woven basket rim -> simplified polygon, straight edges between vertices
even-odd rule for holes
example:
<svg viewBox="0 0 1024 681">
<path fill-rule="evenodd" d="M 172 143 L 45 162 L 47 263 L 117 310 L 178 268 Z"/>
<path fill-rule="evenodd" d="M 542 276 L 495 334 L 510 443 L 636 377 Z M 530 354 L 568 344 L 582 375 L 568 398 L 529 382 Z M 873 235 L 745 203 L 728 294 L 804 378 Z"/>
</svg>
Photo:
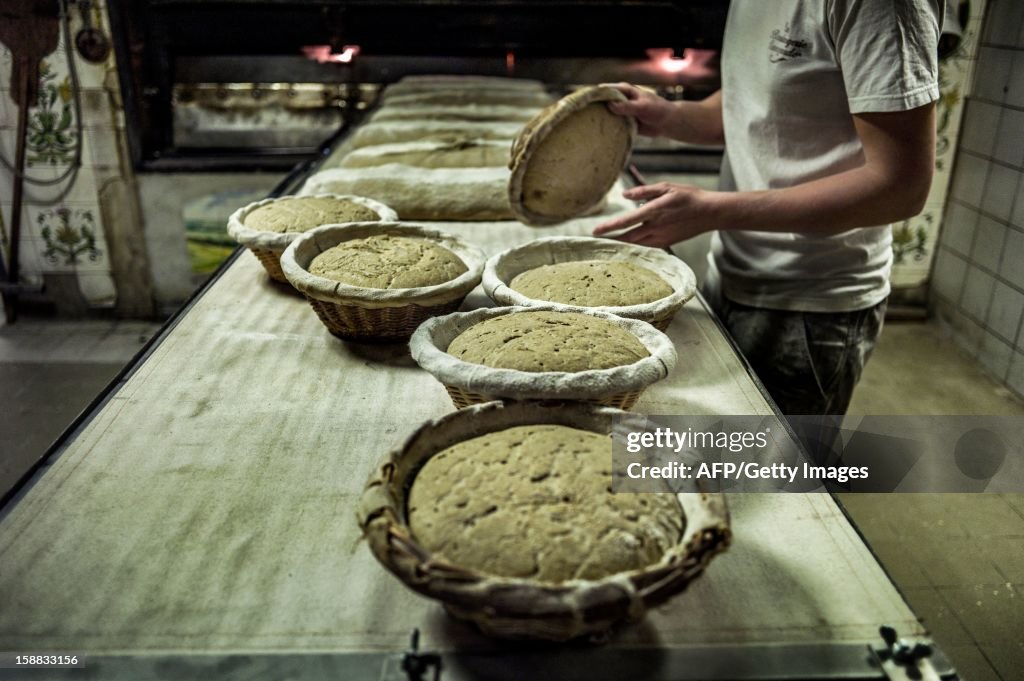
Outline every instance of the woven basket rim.
<svg viewBox="0 0 1024 681">
<path fill-rule="evenodd" d="M 645 322 L 590 309 L 546 306 L 527 307 L 526 306 L 481 308 L 467 312 L 457 312 L 427 320 L 416 331 L 410 340 L 410 352 L 415 361 L 442 383 L 475 393 L 517 399 L 551 399 L 574 400 L 593 399 L 623 393 L 639 391 L 666 377 L 676 365 L 677 355 L 674 345 L 667 335 Z M 583 314 L 605 320 L 633 334 L 647 349 L 650 355 L 628 365 L 575 372 L 534 372 L 490 367 L 465 361 L 449 354 L 447 348 L 454 338 L 477 323 L 504 315 L 537 311 Z"/>
<path fill-rule="evenodd" d="M 511 211 L 516 218 L 527 225 L 547 225 L 559 223 L 580 215 L 585 215 L 604 202 L 605 196 L 612 185 L 594 189 L 592 200 L 572 215 L 552 215 L 537 212 L 527 207 L 523 199 L 523 183 L 533 155 L 555 128 L 567 119 L 591 104 L 599 102 L 626 101 L 626 96 L 614 87 L 603 85 L 581 87 L 543 109 L 525 125 L 513 142 L 509 167 L 511 172 L 508 184 L 508 198 Z M 622 117 L 628 126 L 629 137 L 625 155 L 626 162 L 635 143 L 637 132 L 637 123 L 633 117 Z M 594 140 L 594 144 L 599 144 L 603 140 Z"/>
<path fill-rule="evenodd" d="M 404 306 L 413 304 L 425 307 L 437 306 L 464 296 L 479 284 L 486 257 L 481 249 L 450 233 L 416 224 L 397 222 L 358 222 L 352 223 L 325 225 L 301 234 L 285 250 L 281 257 L 282 270 L 293 287 L 310 297 L 327 302 L 371 308 Z M 316 255 L 344 241 L 380 234 L 426 238 L 454 252 L 467 267 L 467 271 L 452 280 L 435 285 L 409 288 L 383 289 L 356 286 L 314 275 L 306 268 Z"/>
<path fill-rule="evenodd" d="M 624 306 L 597 306 L 582 308 L 650 322 L 671 315 L 696 295 L 697 288 L 696 277 L 691 268 L 681 259 L 660 249 L 637 245 L 606 238 L 590 237 L 552 236 L 536 239 L 505 250 L 488 258 L 481 281 L 485 292 L 497 305 L 529 306 L 550 306 L 571 308 L 575 306 L 530 298 L 510 288 L 510 282 L 515 276 L 524 271 L 545 265 L 588 260 L 616 260 L 635 263 L 653 271 L 664 279 L 674 289 L 670 295 L 648 303 Z"/>
<path fill-rule="evenodd" d="M 410 533 L 405 512 L 406 496 L 416 474 L 425 461 L 448 446 L 473 437 L 519 425 L 554 423 L 610 434 L 614 416 L 628 416 L 630 412 L 582 403 L 556 404 L 530 401 L 513 403 L 493 402 L 470 406 L 421 425 L 402 446 L 390 452 L 368 481 L 357 508 L 358 522 L 376 558 L 411 589 L 443 602 L 458 616 L 472 619 L 488 633 L 500 636 L 544 638 L 561 641 L 601 631 L 621 621 L 639 619 L 645 611 L 681 591 L 701 573 L 709 561 L 728 547 L 731 539 L 729 513 L 722 493 L 677 493 L 687 523 L 679 540 L 656 564 L 595 579 L 579 579 L 558 583 L 491 575 L 445 562 L 421 546 Z M 572 618 L 553 623 L 536 614 L 535 605 L 543 603 L 547 612 L 572 613 Z"/>
<path fill-rule="evenodd" d="M 331 198 L 347 200 L 375 211 L 380 216 L 378 222 L 397 221 L 399 216 L 393 209 L 381 202 L 368 197 L 322 192 L 306 196 L 294 195 L 263 199 L 246 205 L 234 211 L 229 217 L 227 227 L 228 234 L 241 245 L 257 249 L 274 251 L 279 254 L 303 232 L 295 232 L 285 233 L 256 230 L 245 225 L 245 218 L 253 211 L 261 207 L 277 202 L 310 198 Z"/>
</svg>

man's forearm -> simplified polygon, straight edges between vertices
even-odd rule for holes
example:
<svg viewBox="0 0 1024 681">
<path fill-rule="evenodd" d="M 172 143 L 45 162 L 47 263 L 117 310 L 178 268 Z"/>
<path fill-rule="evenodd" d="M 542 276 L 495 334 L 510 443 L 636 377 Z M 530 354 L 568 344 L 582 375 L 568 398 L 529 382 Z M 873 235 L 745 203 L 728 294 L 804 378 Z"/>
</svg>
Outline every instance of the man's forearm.
<svg viewBox="0 0 1024 681">
<path fill-rule="evenodd" d="M 666 136 L 681 142 L 702 145 L 718 145 L 724 143 L 721 102 L 721 91 L 717 91 L 703 100 L 697 101 L 684 101 L 674 102 L 673 105 L 677 110 L 670 121 Z"/>
<path fill-rule="evenodd" d="M 863 165 L 834 175 L 783 189 L 720 196 L 724 229 L 734 228 L 738 225 L 761 231 L 790 231 L 810 233 L 836 233 L 858 227 L 885 224 L 906 219 L 921 212 L 930 188 L 934 165 L 934 105 L 927 105 L 910 111 L 885 114 L 861 114 L 853 119 L 863 146 L 865 161 Z"/>
<path fill-rule="evenodd" d="M 724 230 L 740 228 L 745 230 L 797 232 L 811 234 L 833 234 L 860 227 L 886 224 L 906 219 L 920 213 L 927 188 L 913 187 L 909 192 L 902 186 L 897 187 L 893 179 L 873 171 L 869 166 L 862 167 L 788 188 L 758 191 L 716 193 L 712 199 L 715 228 Z M 911 185 L 926 184 L 919 180 L 909 179 Z"/>
</svg>

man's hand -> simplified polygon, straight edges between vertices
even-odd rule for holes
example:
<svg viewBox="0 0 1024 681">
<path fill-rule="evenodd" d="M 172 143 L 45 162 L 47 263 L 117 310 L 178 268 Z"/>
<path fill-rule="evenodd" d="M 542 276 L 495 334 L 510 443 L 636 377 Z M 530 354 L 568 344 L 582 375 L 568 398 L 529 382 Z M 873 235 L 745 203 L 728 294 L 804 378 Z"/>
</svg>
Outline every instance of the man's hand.
<svg viewBox="0 0 1024 681">
<path fill-rule="evenodd" d="M 703 145 L 716 145 L 724 142 L 721 109 L 721 97 L 718 91 L 700 102 L 690 101 L 671 102 L 647 90 L 622 82 L 608 85 L 623 93 L 629 101 L 608 103 L 609 109 L 616 114 L 636 118 L 640 135 L 655 137 L 665 137 L 688 143 Z"/>
<path fill-rule="evenodd" d="M 610 85 L 626 96 L 628 101 L 624 102 L 609 102 L 608 107 L 614 114 L 636 118 L 638 126 L 638 132 L 642 135 L 652 137 L 660 137 L 668 135 L 671 120 L 678 112 L 671 102 L 647 90 L 641 89 L 624 82 Z"/>
<path fill-rule="evenodd" d="M 663 248 L 705 232 L 718 229 L 716 207 L 721 194 L 688 185 L 658 183 L 629 189 L 622 195 L 627 199 L 647 202 L 637 209 L 606 221 L 596 226 L 593 233 L 599 236 L 631 227 L 629 231 L 614 237 L 620 240 L 643 245 Z"/>
</svg>

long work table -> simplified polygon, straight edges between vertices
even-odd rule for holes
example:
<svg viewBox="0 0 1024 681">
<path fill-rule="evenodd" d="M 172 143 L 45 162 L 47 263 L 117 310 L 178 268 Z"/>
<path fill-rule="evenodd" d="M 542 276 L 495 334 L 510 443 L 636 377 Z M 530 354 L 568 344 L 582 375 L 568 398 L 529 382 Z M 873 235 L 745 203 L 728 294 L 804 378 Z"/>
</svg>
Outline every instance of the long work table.
<svg viewBox="0 0 1024 681">
<path fill-rule="evenodd" d="M 253 257 L 243 252 L 183 314 L 86 425 L 57 452 L 0 518 L 0 651 L 72 651 L 82 656 L 86 667 L 59 672 L 23 672 L 24 678 L 165 679 L 406 679 L 399 661 L 414 628 L 421 632 L 420 648 L 442 654 L 442 679 L 649 679 L 886 678 L 868 654 L 884 624 L 909 637 L 926 636 L 925 630 L 832 498 L 826 494 L 729 494 L 734 542 L 687 591 L 599 646 L 513 644 L 487 639 L 466 624 L 450 619 L 438 604 L 412 593 L 374 561 L 355 523 L 355 506 L 371 470 L 419 425 L 454 409 L 442 385 L 411 361 L 406 346 L 349 344 L 330 335 L 298 293 L 271 282 Z M 672 374 L 646 391 L 634 410 L 651 414 L 772 414 L 774 408 L 699 297 L 690 301 L 667 329 L 680 355 Z M 430 224 L 474 241 L 490 254 L 545 234 L 588 235 L 599 215 L 537 230 L 514 222 Z M 479 288 L 464 303 L 469 308 L 489 304 Z M 613 199 L 608 211 L 627 208 Z"/>
</svg>

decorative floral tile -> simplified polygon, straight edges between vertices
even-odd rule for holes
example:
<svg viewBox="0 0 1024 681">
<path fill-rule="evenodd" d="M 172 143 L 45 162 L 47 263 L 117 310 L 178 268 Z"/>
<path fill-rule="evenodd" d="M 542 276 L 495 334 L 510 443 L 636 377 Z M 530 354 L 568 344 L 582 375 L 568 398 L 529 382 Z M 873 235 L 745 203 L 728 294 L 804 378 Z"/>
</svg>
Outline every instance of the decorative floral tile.
<svg viewBox="0 0 1024 681">
<path fill-rule="evenodd" d="M 41 62 L 40 89 L 39 100 L 30 113 L 26 141 L 27 149 L 26 162 L 29 167 L 36 165 L 66 165 L 71 163 L 74 157 L 78 136 L 75 125 L 70 78 L 66 75 L 60 77 L 54 69 L 53 63 L 45 59 Z"/>
<path fill-rule="evenodd" d="M 38 210 L 34 212 L 33 223 L 35 229 L 46 246 L 42 253 L 45 265 L 51 270 L 73 270 L 88 263 L 98 263 L 104 254 L 99 240 L 102 236 L 102 230 L 98 220 L 98 211 L 94 208 L 73 208 L 63 206 L 52 209 Z"/>
</svg>

